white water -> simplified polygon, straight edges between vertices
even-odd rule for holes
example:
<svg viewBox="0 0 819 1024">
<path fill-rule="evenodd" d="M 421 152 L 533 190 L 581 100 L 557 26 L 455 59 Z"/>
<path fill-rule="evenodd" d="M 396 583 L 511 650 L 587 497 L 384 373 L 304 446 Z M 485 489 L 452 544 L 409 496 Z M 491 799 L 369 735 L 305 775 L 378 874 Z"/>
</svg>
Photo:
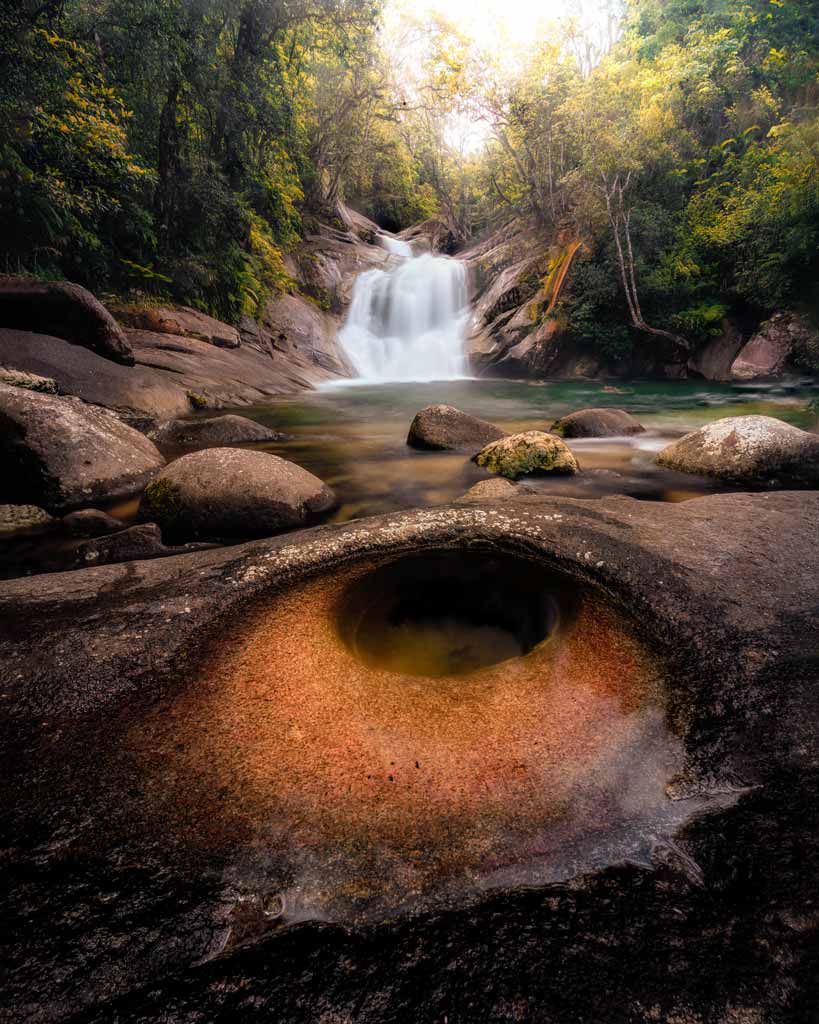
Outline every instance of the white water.
<svg viewBox="0 0 819 1024">
<path fill-rule="evenodd" d="M 368 382 L 452 380 L 465 376 L 466 364 L 464 340 L 469 315 L 464 265 L 457 261 L 428 254 L 414 256 L 408 242 L 382 235 L 383 246 L 402 261 L 391 270 L 374 269 L 361 274 L 354 283 L 351 306 L 345 323 L 338 333 L 339 340 L 361 379 Z"/>
</svg>

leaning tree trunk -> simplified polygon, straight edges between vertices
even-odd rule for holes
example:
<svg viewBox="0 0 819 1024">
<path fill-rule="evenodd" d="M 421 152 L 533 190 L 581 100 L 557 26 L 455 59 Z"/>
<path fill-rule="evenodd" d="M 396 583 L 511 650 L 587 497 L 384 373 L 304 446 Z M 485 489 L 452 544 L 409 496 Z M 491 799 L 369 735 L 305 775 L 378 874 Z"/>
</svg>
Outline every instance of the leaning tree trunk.
<svg viewBox="0 0 819 1024">
<path fill-rule="evenodd" d="M 626 209 L 624 195 L 630 183 L 632 173 L 628 173 L 624 182 L 617 175 L 611 185 L 603 175 L 603 187 L 609 219 L 613 232 L 621 276 L 633 327 L 641 332 L 669 341 L 677 348 L 687 353 L 691 348 L 687 339 L 678 334 L 651 326 L 645 321 L 640 304 L 636 278 L 635 261 L 630 226 L 631 210 Z"/>
</svg>

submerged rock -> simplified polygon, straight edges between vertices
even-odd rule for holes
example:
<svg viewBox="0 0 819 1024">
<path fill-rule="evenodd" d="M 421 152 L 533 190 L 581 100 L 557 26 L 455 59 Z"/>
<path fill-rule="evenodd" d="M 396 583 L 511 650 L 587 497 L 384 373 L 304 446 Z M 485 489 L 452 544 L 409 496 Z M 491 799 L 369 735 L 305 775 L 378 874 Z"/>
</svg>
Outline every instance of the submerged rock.
<svg viewBox="0 0 819 1024">
<path fill-rule="evenodd" d="M 413 419 L 407 439 L 407 445 L 418 449 L 435 450 L 453 450 L 467 448 L 477 448 L 506 435 L 505 431 L 489 422 L 473 416 L 448 405 L 433 405 L 420 410 Z"/>
<path fill-rule="evenodd" d="M 229 448 L 211 448 L 185 456 L 171 463 L 145 490 L 140 505 L 140 516 L 157 522 L 174 537 L 266 536 L 304 523 L 335 505 L 335 494 L 322 481 L 301 467 L 270 453 Z"/>
<path fill-rule="evenodd" d="M 69 514 L 62 519 L 62 525 L 69 534 L 76 537 L 96 537 L 117 532 L 125 528 L 125 524 L 119 520 L 98 509 L 83 509 Z"/>
<path fill-rule="evenodd" d="M 819 437 L 773 418 L 764 416 L 743 416 L 722 419 L 706 425 L 666 447 L 657 457 L 657 464 L 680 472 L 715 477 L 737 483 L 778 486 L 819 486 Z"/>
<path fill-rule="evenodd" d="M 106 536 L 96 538 L 80 545 L 77 551 L 77 561 L 79 565 L 101 565 L 156 557 L 166 553 L 160 529 L 155 523 L 134 526 Z"/>
<path fill-rule="evenodd" d="M 138 492 L 164 463 L 164 459 L 151 441 L 106 410 L 74 399 L 53 397 L 0 384 L 0 466 L 6 495 L 16 501 L 37 503 L 52 512 L 86 506 L 96 501 L 126 496 Z"/>
<path fill-rule="evenodd" d="M 578 411 L 563 417 L 552 424 L 550 432 L 565 438 L 588 438 L 626 436 L 643 433 L 645 429 L 636 418 L 623 409 L 591 408 Z"/>
<path fill-rule="evenodd" d="M 580 467 L 571 451 L 559 437 L 539 431 L 528 431 L 497 440 L 483 448 L 473 459 L 479 466 L 513 480 L 525 475 L 548 473 L 569 474 L 578 472 Z"/>
<path fill-rule="evenodd" d="M 17 277 L 0 277 L 0 327 L 15 329 L 57 337 L 89 349 L 106 358 L 127 365 L 134 365 L 133 351 L 122 330 L 107 309 L 86 288 L 66 282 L 49 282 Z"/>
<path fill-rule="evenodd" d="M 503 477 L 498 477 L 490 479 L 479 481 L 456 500 L 460 503 L 478 503 L 486 501 L 498 501 L 537 493 L 533 489 L 523 484 L 517 484 Z"/>
<path fill-rule="evenodd" d="M 190 420 L 176 419 L 168 421 L 149 431 L 149 437 L 159 444 L 176 445 L 180 446 L 191 445 L 206 447 L 283 440 L 287 435 L 274 431 L 248 418 L 232 414 L 228 414 L 223 416 Z"/>
<path fill-rule="evenodd" d="M 44 509 L 31 505 L 0 505 L 0 534 L 5 535 L 37 528 L 47 526 L 55 520 Z"/>
</svg>

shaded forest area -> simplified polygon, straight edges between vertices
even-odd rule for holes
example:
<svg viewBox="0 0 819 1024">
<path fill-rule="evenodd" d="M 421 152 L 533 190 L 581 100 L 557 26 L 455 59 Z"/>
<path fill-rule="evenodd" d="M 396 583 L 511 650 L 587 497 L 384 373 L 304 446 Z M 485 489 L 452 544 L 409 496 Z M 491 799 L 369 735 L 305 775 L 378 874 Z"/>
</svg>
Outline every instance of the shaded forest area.
<svg viewBox="0 0 819 1024">
<path fill-rule="evenodd" d="M 229 321 L 258 313 L 269 295 L 294 288 L 283 258 L 318 220 L 333 221 L 341 199 L 393 231 L 436 216 L 445 223 L 453 250 L 515 219 L 577 251 L 561 299 L 547 310 L 569 332 L 613 357 L 655 337 L 686 349 L 719 332 L 726 315 L 757 321 L 783 306 L 816 315 L 819 222 L 819 3 L 787 0 L 637 0 L 599 5 L 593 34 L 575 18 L 551 25 L 524 53 L 487 53 L 440 14 L 419 20 L 369 0 L 3 0 L 0 51 L 0 267 L 9 272 L 74 280 L 98 291 L 184 302 Z M 819 352 L 799 355 L 806 368 L 819 367 Z"/>
</svg>

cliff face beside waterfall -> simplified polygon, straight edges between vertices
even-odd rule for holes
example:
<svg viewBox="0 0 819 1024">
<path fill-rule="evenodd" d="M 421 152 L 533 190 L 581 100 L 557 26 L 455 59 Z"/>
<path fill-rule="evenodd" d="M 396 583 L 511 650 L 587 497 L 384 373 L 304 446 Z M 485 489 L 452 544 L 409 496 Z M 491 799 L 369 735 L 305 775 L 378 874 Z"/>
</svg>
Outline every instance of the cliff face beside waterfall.
<svg viewBox="0 0 819 1024">
<path fill-rule="evenodd" d="M 515 219 L 457 254 L 467 267 L 472 311 L 466 353 L 474 374 L 513 378 L 654 378 L 741 381 L 816 372 L 819 367 L 819 332 L 805 313 L 785 309 L 762 323 L 751 315 L 741 320 L 726 317 L 706 340 L 692 341 L 686 353 L 656 338 L 642 337 L 633 331 L 633 343 L 627 351 L 610 351 L 574 330 L 572 313 L 584 298 L 576 277 L 592 254 L 585 242 L 567 229 L 550 238 L 526 220 Z"/>
<path fill-rule="evenodd" d="M 0 366 L 10 371 L 29 373 L 48 379 L 56 390 L 117 411 L 137 421 L 169 419 L 202 408 L 219 408 L 264 402 L 271 395 L 295 392 L 329 380 L 353 376 L 356 372 L 338 342 L 337 333 L 350 302 L 354 282 L 362 272 L 389 264 L 390 254 L 376 242 L 377 226 L 342 206 L 339 225 L 318 224 L 286 261 L 293 287 L 268 301 L 258 321 L 245 316 L 237 325 L 227 325 L 192 308 L 105 302 L 117 321 L 123 343 L 130 351 L 130 366 L 91 349 L 93 314 L 72 331 L 57 306 L 54 315 L 25 315 L 25 292 L 31 291 L 30 304 L 41 303 L 35 282 L 8 278 L 9 291 L 0 293 Z M 24 299 L 13 304 L 9 297 L 13 292 Z M 97 302 L 98 318 L 108 315 Z M 85 291 L 88 305 L 95 300 Z"/>
</svg>

